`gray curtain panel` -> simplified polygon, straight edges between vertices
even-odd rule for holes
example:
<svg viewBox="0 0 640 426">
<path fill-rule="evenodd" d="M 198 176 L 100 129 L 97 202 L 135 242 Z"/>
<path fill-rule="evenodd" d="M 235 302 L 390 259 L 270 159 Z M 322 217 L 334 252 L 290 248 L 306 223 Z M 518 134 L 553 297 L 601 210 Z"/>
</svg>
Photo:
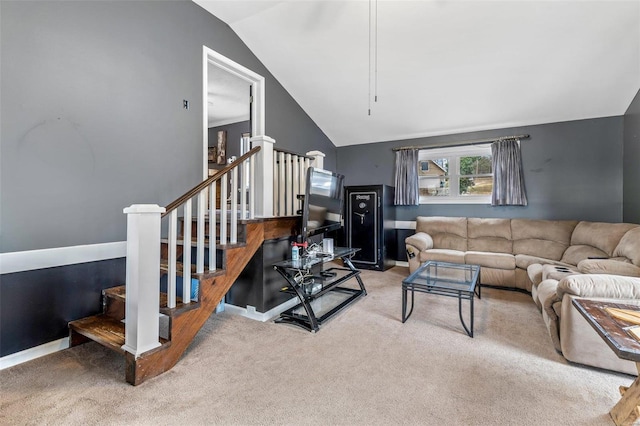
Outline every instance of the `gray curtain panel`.
<svg viewBox="0 0 640 426">
<path fill-rule="evenodd" d="M 520 140 L 500 140 L 491 144 L 492 154 L 492 162 L 494 178 L 494 182 L 492 196 L 492 206 L 498 206 L 511 205 L 526 206 L 527 202 L 519 141 Z"/>
<path fill-rule="evenodd" d="M 409 149 L 407 150 L 400 150 L 396 151 L 395 197 L 394 201 L 395 205 L 418 205 L 419 198 L 418 195 L 418 149 Z"/>
</svg>

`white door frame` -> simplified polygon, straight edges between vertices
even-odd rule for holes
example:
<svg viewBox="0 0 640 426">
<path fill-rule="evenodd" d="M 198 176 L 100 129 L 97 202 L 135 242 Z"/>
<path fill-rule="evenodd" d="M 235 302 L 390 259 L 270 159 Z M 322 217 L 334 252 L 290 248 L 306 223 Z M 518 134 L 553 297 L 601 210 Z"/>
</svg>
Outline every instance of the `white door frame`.
<svg viewBox="0 0 640 426">
<path fill-rule="evenodd" d="M 203 157 L 203 179 L 208 179 L 208 65 L 211 64 L 236 76 L 248 82 L 251 87 L 253 101 L 251 111 L 251 131 L 252 137 L 265 135 L 265 81 L 263 77 L 256 73 L 207 47 L 203 45 Z"/>
</svg>

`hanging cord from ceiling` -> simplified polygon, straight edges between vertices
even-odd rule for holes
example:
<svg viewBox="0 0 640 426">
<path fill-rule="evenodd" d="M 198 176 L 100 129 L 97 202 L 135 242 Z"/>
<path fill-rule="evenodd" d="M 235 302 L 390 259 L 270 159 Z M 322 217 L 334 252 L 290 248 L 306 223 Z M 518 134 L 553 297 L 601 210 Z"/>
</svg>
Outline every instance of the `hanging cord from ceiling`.
<svg viewBox="0 0 640 426">
<path fill-rule="evenodd" d="M 373 95 L 374 103 L 377 103 L 377 94 L 378 80 L 377 76 L 378 72 L 378 0 L 369 0 L 369 49 L 368 90 L 368 115 L 371 116 L 371 105 L 372 95 L 371 91 L 372 83 L 372 72 L 373 74 L 373 81 L 374 93 Z"/>
</svg>

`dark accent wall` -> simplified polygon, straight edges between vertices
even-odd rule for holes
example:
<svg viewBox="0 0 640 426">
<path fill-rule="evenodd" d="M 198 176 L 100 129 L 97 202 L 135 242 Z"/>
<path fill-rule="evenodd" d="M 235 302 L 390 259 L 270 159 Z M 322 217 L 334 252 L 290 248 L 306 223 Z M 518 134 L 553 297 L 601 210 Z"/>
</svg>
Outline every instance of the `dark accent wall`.
<svg viewBox="0 0 640 426">
<path fill-rule="evenodd" d="M 210 147 L 217 146 L 217 135 L 218 131 L 222 130 L 227 132 L 226 153 L 227 158 L 234 156 L 238 157 L 240 154 L 240 141 L 243 133 L 251 133 L 250 121 L 244 121 L 215 127 L 210 127 L 208 130 L 208 139 Z"/>
<path fill-rule="evenodd" d="M 69 321 L 96 314 L 102 311 L 101 298 L 101 290 L 107 288 L 125 284 L 125 258 L 93 262 L 7 274 L 2 275 L 0 282 L 0 357 L 69 336 L 67 325 Z"/>
<path fill-rule="evenodd" d="M 397 220 L 415 220 L 417 215 L 557 219 L 571 219 L 612 222 L 622 221 L 622 139 L 623 117 L 604 118 L 556 123 L 460 134 L 342 147 L 338 147 L 338 171 L 345 175 L 345 185 L 376 184 L 394 185 L 395 152 L 391 148 L 403 146 L 423 146 L 512 135 L 530 134 L 530 138 L 522 141 L 521 146 L 525 180 L 529 204 L 525 207 L 493 207 L 489 205 L 467 204 L 456 204 L 401 206 L 397 208 Z"/>
<path fill-rule="evenodd" d="M 266 78 L 266 134 L 276 140 L 276 147 L 303 153 L 315 149 L 325 152 L 325 167 L 335 168 L 335 147 L 316 125 L 229 27 L 191 1 L 132 1 L 124 2 L 90 1 L 0 1 L 1 149 L 0 252 L 8 252 L 126 240 L 126 219 L 122 209 L 134 203 L 154 203 L 165 205 L 195 185 L 202 177 L 202 60 L 203 44 Z M 187 111 L 181 106 L 186 98 L 192 107 Z"/>
<path fill-rule="evenodd" d="M 640 90 L 638 92 L 624 115 L 624 156 L 623 165 L 624 169 L 623 188 L 623 216 L 625 222 L 640 223 Z"/>
</svg>

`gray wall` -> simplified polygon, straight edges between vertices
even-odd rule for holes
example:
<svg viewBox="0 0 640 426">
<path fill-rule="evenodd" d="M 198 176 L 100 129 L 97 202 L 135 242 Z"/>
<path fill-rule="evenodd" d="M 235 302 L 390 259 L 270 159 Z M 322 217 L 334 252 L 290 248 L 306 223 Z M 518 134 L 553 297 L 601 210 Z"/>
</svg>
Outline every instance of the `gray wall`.
<svg viewBox="0 0 640 426">
<path fill-rule="evenodd" d="M 496 130 L 345 147 L 338 147 L 338 171 L 345 175 L 346 185 L 373 184 L 385 184 L 394 185 L 394 147 L 415 145 L 419 146 L 521 134 L 530 134 L 530 138 L 522 141 L 521 146 L 526 185 L 529 203 L 527 207 L 492 207 L 488 205 L 427 205 L 398 207 L 396 220 L 414 220 L 417 215 L 467 216 L 472 217 L 513 217 L 551 219 L 571 219 L 614 222 L 622 221 L 622 139 L 623 117 L 611 117 Z"/>
<path fill-rule="evenodd" d="M 626 112 L 624 119 L 624 185 L 623 183 L 624 203 L 623 216 L 625 222 L 640 223 L 640 91 L 639 91 Z"/>
<path fill-rule="evenodd" d="M 276 139 L 276 147 L 304 153 L 315 148 L 326 153 L 326 168 L 335 168 L 335 147 L 242 42 L 229 27 L 190 1 L 80 2 L 26 2 L 0 1 L 1 81 L 1 149 L 0 252 L 6 252 L 126 240 L 126 219 L 121 209 L 135 203 L 154 203 L 165 205 L 198 182 L 202 172 L 202 45 L 208 46 L 266 78 L 266 134 Z M 182 109 L 182 99 L 191 101 L 191 110 Z"/>
</svg>

